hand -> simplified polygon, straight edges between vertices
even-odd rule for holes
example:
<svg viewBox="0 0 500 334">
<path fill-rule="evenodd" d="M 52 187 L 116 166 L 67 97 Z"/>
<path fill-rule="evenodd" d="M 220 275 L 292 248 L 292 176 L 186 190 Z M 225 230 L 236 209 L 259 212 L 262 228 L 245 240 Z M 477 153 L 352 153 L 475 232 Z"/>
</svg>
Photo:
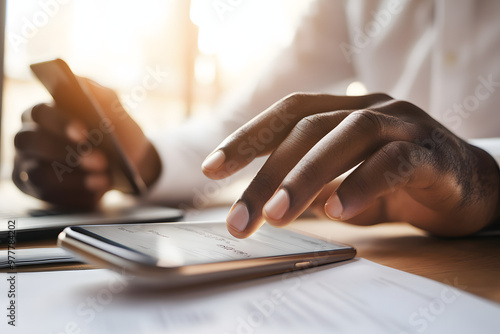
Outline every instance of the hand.
<svg viewBox="0 0 500 334">
<path fill-rule="evenodd" d="M 256 157 L 270 154 L 265 164 L 233 207 L 227 218 L 228 231 L 236 237 L 243 238 L 252 234 L 266 221 L 275 226 L 283 226 L 293 221 L 317 198 L 322 201 L 326 216 L 359 225 L 370 225 L 384 222 L 405 221 L 437 235 L 450 236 L 466 235 L 478 231 L 498 217 L 499 199 L 499 170 L 493 158 L 483 151 L 463 141 L 413 104 L 393 99 L 383 93 L 356 97 L 309 94 L 293 94 L 272 106 L 228 137 L 205 161 L 202 168 L 207 176 L 214 179 L 224 178 L 244 167 Z M 355 167 L 354 171 L 342 181 L 337 177 Z"/>
<path fill-rule="evenodd" d="M 91 209 L 96 205 L 105 192 L 113 188 L 106 155 L 99 147 L 102 129 L 87 129 L 82 122 L 71 118 L 52 104 L 40 104 L 22 114 L 22 129 L 16 134 L 14 142 L 16 153 L 12 178 L 18 188 L 28 194 L 62 208 L 77 209 Z M 104 111 L 108 120 L 100 124 L 108 131 L 112 129 L 128 157 L 138 170 L 147 185 L 151 185 L 160 173 L 161 165 L 157 152 L 139 127 L 125 111 L 114 91 L 82 78 Z"/>
</svg>

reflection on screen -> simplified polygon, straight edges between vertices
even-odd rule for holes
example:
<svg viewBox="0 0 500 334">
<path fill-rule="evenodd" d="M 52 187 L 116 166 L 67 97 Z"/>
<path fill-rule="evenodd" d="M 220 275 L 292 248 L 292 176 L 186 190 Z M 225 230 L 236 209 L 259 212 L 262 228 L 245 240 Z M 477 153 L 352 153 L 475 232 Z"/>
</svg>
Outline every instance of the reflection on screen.
<svg viewBox="0 0 500 334">
<path fill-rule="evenodd" d="M 246 239 L 237 239 L 229 234 L 224 223 L 159 223 L 153 224 L 109 226 L 98 226 L 84 227 L 88 231 L 98 234 L 103 237 L 158 259 L 162 263 L 172 266 L 189 265 L 264 257 L 324 251 L 346 248 L 346 246 L 339 245 L 299 234 L 286 230 L 272 227 L 266 224 L 261 227 L 254 235 Z"/>
</svg>

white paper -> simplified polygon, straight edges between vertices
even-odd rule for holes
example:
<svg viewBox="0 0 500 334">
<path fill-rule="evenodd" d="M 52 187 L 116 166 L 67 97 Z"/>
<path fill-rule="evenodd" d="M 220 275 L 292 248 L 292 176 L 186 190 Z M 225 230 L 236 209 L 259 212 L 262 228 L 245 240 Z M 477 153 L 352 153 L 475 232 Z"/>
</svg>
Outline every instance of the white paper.
<svg viewBox="0 0 500 334">
<path fill-rule="evenodd" d="M 245 333 L 450 333 L 500 333 L 500 305 L 477 297 L 457 288 L 376 264 L 363 259 L 356 259 L 351 261 L 222 287 L 173 292 L 159 291 L 148 294 L 139 294 L 130 289 L 133 281 L 106 270 L 30 273 L 15 274 L 15 327 L 8 325 L 7 308 L 11 300 L 7 295 L 9 274 L 2 274 L 0 284 L 0 308 L 5 314 L 1 316 L 0 333 L 135 333 L 217 333 L 222 334 Z M 459 276 L 451 285 L 460 286 Z"/>
</svg>

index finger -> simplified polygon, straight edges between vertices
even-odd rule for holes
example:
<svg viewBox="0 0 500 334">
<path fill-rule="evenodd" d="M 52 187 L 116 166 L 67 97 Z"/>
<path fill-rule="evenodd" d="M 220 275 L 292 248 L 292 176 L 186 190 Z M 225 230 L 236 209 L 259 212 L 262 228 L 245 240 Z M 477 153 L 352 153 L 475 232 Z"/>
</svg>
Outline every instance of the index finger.
<svg viewBox="0 0 500 334">
<path fill-rule="evenodd" d="M 378 102 L 385 101 L 392 98 L 384 94 L 373 94 L 362 96 L 340 96 L 324 94 L 294 93 L 277 102 L 237 130 L 222 142 L 206 159 L 201 166 L 205 175 L 213 179 L 221 179 L 229 176 L 246 166 L 257 157 L 269 154 L 284 140 L 299 121 L 305 117 L 319 113 L 338 110 L 363 109 Z"/>
</svg>

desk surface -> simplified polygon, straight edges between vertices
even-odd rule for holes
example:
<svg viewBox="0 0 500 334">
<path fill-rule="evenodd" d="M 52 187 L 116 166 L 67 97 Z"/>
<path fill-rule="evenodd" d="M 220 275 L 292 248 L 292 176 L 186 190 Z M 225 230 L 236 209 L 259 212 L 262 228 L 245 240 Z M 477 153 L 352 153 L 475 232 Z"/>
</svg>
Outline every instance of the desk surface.
<svg viewBox="0 0 500 334">
<path fill-rule="evenodd" d="M 326 238 L 350 244 L 356 247 L 358 252 L 357 256 L 400 270 L 449 284 L 469 292 L 500 303 L 500 236 L 457 238 L 439 238 L 429 236 L 424 232 L 410 225 L 402 223 L 390 224 L 383 224 L 365 227 L 355 226 L 343 223 L 311 219 L 296 221 L 292 229 L 313 233 Z"/>
<path fill-rule="evenodd" d="M 500 303 L 500 236 L 493 237 L 475 237 L 451 239 L 430 237 L 422 231 L 407 224 L 399 223 L 387 224 L 365 227 L 353 226 L 343 223 L 317 219 L 301 219 L 290 225 L 290 229 L 320 236 L 325 238 L 350 244 L 356 247 L 359 256 L 380 264 L 449 284 L 469 292 Z M 29 247 L 54 246 L 54 242 L 31 242 L 17 245 L 19 247 Z M 83 265 L 64 266 L 53 266 L 45 268 L 50 270 L 59 269 L 72 269 L 89 268 Z"/>
</svg>

